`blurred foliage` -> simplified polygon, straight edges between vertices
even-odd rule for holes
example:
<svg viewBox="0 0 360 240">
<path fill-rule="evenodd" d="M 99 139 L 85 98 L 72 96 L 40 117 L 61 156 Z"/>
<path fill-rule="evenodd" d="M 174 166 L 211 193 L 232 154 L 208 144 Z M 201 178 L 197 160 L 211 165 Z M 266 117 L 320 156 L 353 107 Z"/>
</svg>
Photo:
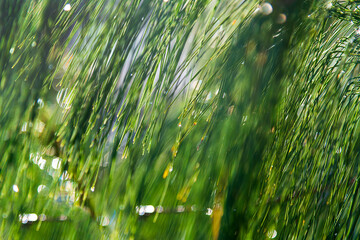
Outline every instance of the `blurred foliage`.
<svg viewBox="0 0 360 240">
<path fill-rule="evenodd" d="M 360 227 L 359 157 L 360 141 L 360 97 L 360 0 L 275 0 L 267 2 L 252 0 L 97 0 L 1 0 L 0 5 L 0 213 L 2 239 L 266 239 L 359 239 Z"/>
</svg>

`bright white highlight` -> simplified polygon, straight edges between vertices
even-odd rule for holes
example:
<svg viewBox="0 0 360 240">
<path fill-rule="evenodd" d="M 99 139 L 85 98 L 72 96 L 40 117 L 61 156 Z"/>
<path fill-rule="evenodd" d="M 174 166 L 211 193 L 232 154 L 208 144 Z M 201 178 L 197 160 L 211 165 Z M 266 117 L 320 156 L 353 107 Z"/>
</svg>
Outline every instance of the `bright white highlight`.
<svg viewBox="0 0 360 240">
<path fill-rule="evenodd" d="M 71 6 L 70 4 L 66 4 L 63 9 L 65 11 L 70 11 L 72 7 Z"/>
</svg>

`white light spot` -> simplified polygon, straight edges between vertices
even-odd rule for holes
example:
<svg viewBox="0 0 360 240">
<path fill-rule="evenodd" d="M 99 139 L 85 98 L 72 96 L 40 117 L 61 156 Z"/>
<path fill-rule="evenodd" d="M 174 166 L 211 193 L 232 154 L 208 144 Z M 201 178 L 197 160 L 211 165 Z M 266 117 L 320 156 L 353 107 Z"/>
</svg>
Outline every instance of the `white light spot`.
<svg viewBox="0 0 360 240">
<path fill-rule="evenodd" d="M 44 107 L 44 103 L 42 99 L 40 97 L 37 101 L 38 106 L 39 108 L 43 108 Z"/>
<path fill-rule="evenodd" d="M 46 160 L 41 157 L 40 158 L 38 162 L 38 165 L 41 170 L 43 170 L 44 169 L 46 164 Z"/>
<path fill-rule="evenodd" d="M 61 165 L 61 161 L 60 158 L 54 158 L 52 161 L 52 167 L 55 169 L 59 169 Z"/>
<path fill-rule="evenodd" d="M 19 221 L 20 221 L 24 224 L 28 223 L 30 220 L 30 222 L 34 222 L 38 220 L 38 216 L 34 213 L 29 213 L 31 214 L 25 214 L 21 215 L 20 213 L 19 217 Z"/>
<path fill-rule="evenodd" d="M 35 127 L 34 128 L 36 132 L 41 133 L 42 133 L 45 127 L 45 123 L 42 122 L 42 121 L 38 121 L 35 123 Z"/>
<path fill-rule="evenodd" d="M 66 4 L 63 9 L 65 11 L 70 11 L 72 7 L 71 6 L 70 4 Z"/>
<path fill-rule="evenodd" d="M 155 212 L 155 207 L 151 205 L 147 205 L 145 206 L 139 206 L 141 207 L 136 206 L 136 213 L 140 215 L 140 216 L 144 216 L 146 214 L 150 214 Z M 159 212 L 159 207 L 157 207 L 157 211 Z"/>
<path fill-rule="evenodd" d="M 30 153 L 30 160 L 31 160 L 36 164 L 40 167 L 39 168 L 43 170 L 45 168 L 46 160 L 41 157 L 40 153 L 37 152 L 36 155 L 32 153 Z M 36 127 L 37 123 L 34 128 L 39 128 L 37 125 Z M 39 129 L 37 129 L 38 132 Z"/>
<path fill-rule="evenodd" d="M 162 0 L 165 2 L 169 2 L 169 0 Z"/>
<path fill-rule="evenodd" d="M 179 212 L 180 213 L 185 211 L 185 207 L 181 205 L 177 206 L 177 212 Z"/>
<path fill-rule="evenodd" d="M 277 232 L 274 228 L 274 230 L 269 231 L 267 235 L 268 235 L 269 238 L 273 239 L 277 236 Z"/>
<path fill-rule="evenodd" d="M 19 189 L 17 185 L 13 185 L 12 188 L 14 192 L 19 192 Z"/>
<path fill-rule="evenodd" d="M 15 53 L 14 52 L 14 48 L 11 48 L 9 52 L 11 54 Z"/>
<path fill-rule="evenodd" d="M 209 216 L 212 215 L 212 211 L 213 212 L 211 208 L 207 208 L 206 216 L 207 215 Z"/>
<path fill-rule="evenodd" d="M 261 6 L 261 12 L 265 15 L 269 15 L 273 12 L 273 8 L 271 4 L 266 2 L 267 3 L 263 3 Z"/>
<path fill-rule="evenodd" d="M 62 214 L 59 218 L 60 221 L 64 221 L 67 220 L 67 216 L 63 215 Z"/>
<path fill-rule="evenodd" d="M 146 205 L 144 208 L 145 213 L 146 213 L 150 214 L 155 212 L 155 207 L 151 205 Z"/>
<path fill-rule="evenodd" d="M 95 191 L 95 187 L 91 187 L 90 191 L 91 190 L 93 193 Z"/>
<path fill-rule="evenodd" d="M 27 214 L 25 214 L 22 216 L 20 215 L 19 217 L 21 222 L 24 224 L 26 224 L 28 222 L 28 218 Z"/>
<path fill-rule="evenodd" d="M 32 47 L 36 47 L 37 44 L 34 40 L 31 45 Z"/>
<path fill-rule="evenodd" d="M 100 218 L 100 225 L 102 226 L 106 226 L 110 224 L 110 220 L 109 217 L 105 216 L 104 216 Z"/>
<path fill-rule="evenodd" d="M 145 215 L 145 207 L 143 206 L 138 207 L 137 205 L 136 210 L 136 212 L 141 216 Z"/>
<path fill-rule="evenodd" d="M 25 122 L 22 126 L 21 132 L 26 132 L 27 130 L 27 122 Z"/>
<path fill-rule="evenodd" d="M 35 222 L 33 221 L 37 221 L 38 217 L 36 214 L 32 213 L 30 214 L 28 214 L 28 221 Z"/>
<path fill-rule="evenodd" d="M 37 189 L 38 193 L 39 193 L 47 187 L 44 185 L 39 185 Z"/>
</svg>

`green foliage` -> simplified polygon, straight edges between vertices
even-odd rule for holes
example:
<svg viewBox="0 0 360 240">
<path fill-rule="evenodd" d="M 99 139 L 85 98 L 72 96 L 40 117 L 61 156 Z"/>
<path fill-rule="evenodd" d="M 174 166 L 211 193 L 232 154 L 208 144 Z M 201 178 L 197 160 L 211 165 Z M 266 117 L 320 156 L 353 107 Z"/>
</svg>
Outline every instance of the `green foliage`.
<svg viewBox="0 0 360 240">
<path fill-rule="evenodd" d="M 80 0 L 2 0 L 0 4 L 0 199 L 1 239 L 41 238 L 50 239 L 220 239 L 358 239 L 360 230 L 359 214 L 359 111 L 360 1 L 273 0 L 269 3 L 253 0 L 166 0 L 162 1 L 138 0 L 127 1 L 105 0 L 94 1 Z"/>
</svg>

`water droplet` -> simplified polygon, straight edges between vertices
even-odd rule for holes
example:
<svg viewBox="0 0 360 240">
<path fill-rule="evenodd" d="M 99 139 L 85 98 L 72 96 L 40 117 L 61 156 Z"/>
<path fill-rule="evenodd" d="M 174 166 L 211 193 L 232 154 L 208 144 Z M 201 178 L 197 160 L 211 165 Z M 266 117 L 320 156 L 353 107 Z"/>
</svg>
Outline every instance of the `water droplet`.
<svg viewBox="0 0 360 240">
<path fill-rule="evenodd" d="M 44 107 L 44 103 L 42 99 L 40 98 L 37 100 L 38 108 L 43 108 Z"/>
<path fill-rule="evenodd" d="M 151 205 L 147 205 L 144 207 L 145 213 L 150 214 L 155 212 L 155 207 Z"/>
<path fill-rule="evenodd" d="M 54 158 L 52 161 L 52 167 L 55 169 L 59 169 L 61 165 L 61 159 L 59 158 Z"/>
<path fill-rule="evenodd" d="M 144 17 L 142 17 L 141 20 L 142 22 L 144 19 Z"/>
<path fill-rule="evenodd" d="M 327 10 L 328 9 L 331 9 L 333 6 L 332 2 L 328 2 L 326 5 Z"/>
<path fill-rule="evenodd" d="M 140 216 L 146 215 L 145 214 L 145 208 L 142 206 L 138 207 L 136 207 L 136 211 L 139 215 Z"/>
<path fill-rule="evenodd" d="M 46 215 L 44 214 L 40 214 L 39 217 L 40 221 L 45 221 L 46 219 Z"/>
<path fill-rule="evenodd" d="M 27 215 L 28 221 L 34 222 L 38 220 L 38 216 L 34 213 L 31 213 Z"/>
<path fill-rule="evenodd" d="M 19 192 L 19 189 L 17 185 L 13 185 L 12 188 L 14 192 Z"/>
<path fill-rule="evenodd" d="M 277 23 L 280 24 L 284 24 L 286 22 L 287 18 L 285 14 L 281 13 L 281 15 L 280 13 L 277 19 Z"/>
<path fill-rule="evenodd" d="M 70 4 L 66 4 L 63 9 L 65 11 L 70 11 L 72 7 L 71 6 Z"/>
<path fill-rule="evenodd" d="M 110 220 L 108 216 L 102 216 L 98 218 L 98 222 L 99 221 L 101 226 L 108 226 L 110 224 Z"/>
<path fill-rule="evenodd" d="M 213 210 L 211 208 L 207 208 L 206 215 L 210 216 L 211 215 L 212 215 Z"/>
<path fill-rule="evenodd" d="M 42 121 L 38 121 L 35 123 L 34 130 L 38 133 L 42 133 L 45 127 L 45 123 L 42 122 Z"/>
<path fill-rule="evenodd" d="M 181 205 L 180 205 L 178 206 L 177 207 L 177 212 L 181 213 L 185 211 L 185 207 Z"/>
<path fill-rule="evenodd" d="M 26 132 L 27 131 L 27 127 L 28 125 L 26 121 L 22 126 L 21 132 Z"/>
<path fill-rule="evenodd" d="M 268 235 L 269 238 L 273 239 L 277 236 L 277 232 L 274 228 L 274 230 L 269 231 L 267 235 Z"/>
<path fill-rule="evenodd" d="M 42 171 L 44 169 L 46 164 L 46 160 L 44 159 L 40 156 L 40 158 L 38 160 L 37 164 Z"/>
<path fill-rule="evenodd" d="M 158 206 L 156 209 L 157 212 L 160 213 L 164 212 L 164 208 L 162 206 Z"/>
<path fill-rule="evenodd" d="M 155 207 L 151 205 L 147 205 L 143 206 L 136 206 L 136 211 L 140 216 L 144 216 L 146 214 L 151 214 L 155 212 Z M 163 209 L 160 205 L 156 210 L 159 212 L 163 211 Z"/>
<path fill-rule="evenodd" d="M 36 47 L 37 44 L 34 40 L 31 45 L 33 48 Z"/>
<path fill-rule="evenodd" d="M 25 214 L 22 216 L 20 215 L 19 217 L 21 222 L 23 223 L 21 224 L 26 224 L 28 222 L 28 218 L 27 214 Z"/>
<path fill-rule="evenodd" d="M 11 48 L 9 52 L 11 54 L 13 54 L 15 49 L 13 48 Z"/>
<path fill-rule="evenodd" d="M 39 193 L 47 187 L 44 185 L 39 185 L 37 189 L 38 194 Z"/>
<path fill-rule="evenodd" d="M 273 11 L 273 8 L 271 4 L 267 2 L 266 2 L 262 4 L 261 7 L 260 12 L 261 10 L 262 14 L 266 15 L 270 15 Z"/>
</svg>

